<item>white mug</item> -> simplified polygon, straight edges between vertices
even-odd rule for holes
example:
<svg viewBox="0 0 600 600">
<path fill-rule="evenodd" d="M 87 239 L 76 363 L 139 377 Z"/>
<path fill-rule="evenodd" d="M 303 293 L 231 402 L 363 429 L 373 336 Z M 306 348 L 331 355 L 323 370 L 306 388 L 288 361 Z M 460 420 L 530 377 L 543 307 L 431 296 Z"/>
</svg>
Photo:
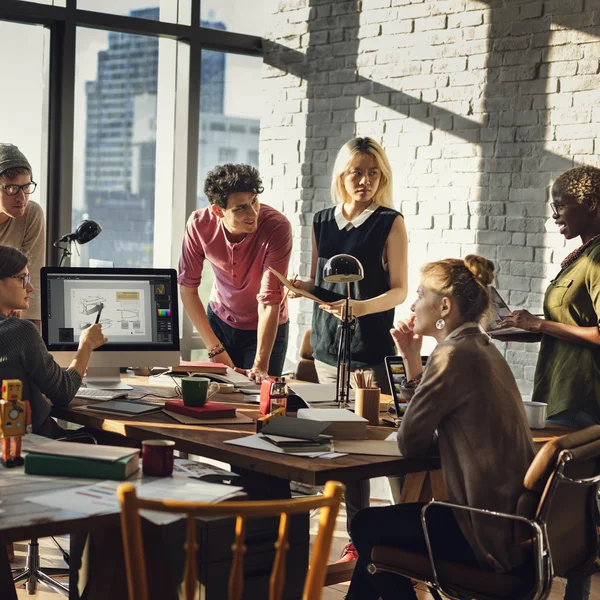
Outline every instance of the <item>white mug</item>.
<svg viewBox="0 0 600 600">
<path fill-rule="evenodd" d="M 533 429 L 542 429 L 546 427 L 547 408 L 547 404 L 540 402 L 525 401 L 523 402 L 529 426 Z"/>
</svg>

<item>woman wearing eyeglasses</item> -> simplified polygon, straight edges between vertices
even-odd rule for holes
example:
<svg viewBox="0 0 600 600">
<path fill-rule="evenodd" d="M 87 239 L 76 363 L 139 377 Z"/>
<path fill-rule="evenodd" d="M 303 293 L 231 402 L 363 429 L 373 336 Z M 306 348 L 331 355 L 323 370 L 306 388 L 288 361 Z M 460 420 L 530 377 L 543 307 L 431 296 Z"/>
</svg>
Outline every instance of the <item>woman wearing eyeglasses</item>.
<svg viewBox="0 0 600 600">
<path fill-rule="evenodd" d="M 568 170 L 558 177 L 552 187 L 552 217 L 560 232 L 567 240 L 580 238 L 581 244 L 562 261 L 560 271 L 549 284 L 544 297 L 544 320 L 524 310 L 515 311 L 503 321 L 502 327 L 518 327 L 538 335 L 532 336 L 526 341 L 541 341 L 534 379 L 533 401 L 548 403 L 548 422 L 579 429 L 600 423 L 600 202 L 600 168 L 584 166 Z M 568 578 L 564 599 L 569 600 L 586 600 L 590 595 L 591 578 Z"/>
<path fill-rule="evenodd" d="M 30 196 L 35 190 L 37 185 L 32 179 L 32 169 L 27 159 L 16 146 L 9 144 L 0 144 L 0 243 L 18 248 L 28 255 L 30 269 L 34 287 L 39 288 L 39 279 L 40 269 L 44 265 L 45 245 L 44 215 L 41 206 L 35 202 L 30 201 Z M 35 296 L 30 301 L 30 306 L 21 316 L 32 321 L 40 328 L 40 307 L 39 298 Z"/>
<path fill-rule="evenodd" d="M 64 432 L 50 417 L 51 407 L 44 398 L 43 393 L 53 404 L 65 406 L 72 400 L 79 387 L 91 356 L 92 351 L 106 342 L 100 324 L 94 325 L 83 331 L 80 338 L 78 350 L 69 368 L 65 370 L 59 366 L 48 352 L 36 326 L 31 322 L 10 316 L 15 312 L 27 310 L 30 305 L 30 296 L 34 289 L 31 283 L 27 257 L 19 250 L 10 246 L 0 245 L 0 381 L 6 379 L 20 379 L 23 384 L 23 399 L 28 400 L 31 406 L 33 432 L 49 437 L 60 437 Z"/>
</svg>

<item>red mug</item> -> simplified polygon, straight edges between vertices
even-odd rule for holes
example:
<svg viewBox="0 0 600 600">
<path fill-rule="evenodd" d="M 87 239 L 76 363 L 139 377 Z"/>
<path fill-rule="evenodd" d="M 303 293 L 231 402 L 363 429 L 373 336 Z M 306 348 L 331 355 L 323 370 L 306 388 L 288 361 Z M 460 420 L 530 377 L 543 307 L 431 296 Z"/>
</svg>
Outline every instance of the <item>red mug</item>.
<svg viewBox="0 0 600 600">
<path fill-rule="evenodd" d="M 174 450 L 175 442 L 170 440 L 157 439 L 155 440 L 146 440 L 142 442 L 142 470 L 144 475 L 154 477 L 166 477 L 172 475 L 174 463 Z"/>
</svg>

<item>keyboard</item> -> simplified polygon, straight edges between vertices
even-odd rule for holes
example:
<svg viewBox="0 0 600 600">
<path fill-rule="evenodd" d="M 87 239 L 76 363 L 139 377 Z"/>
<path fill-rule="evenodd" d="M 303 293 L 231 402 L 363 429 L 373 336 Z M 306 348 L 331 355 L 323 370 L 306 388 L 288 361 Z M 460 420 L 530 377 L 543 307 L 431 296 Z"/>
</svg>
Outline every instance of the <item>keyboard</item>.
<svg viewBox="0 0 600 600">
<path fill-rule="evenodd" d="M 81 387 L 75 395 L 75 397 L 99 400 L 111 400 L 119 398 L 126 398 L 128 394 L 126 391 L 120 390 L 107 390 L 87 388 Z"/>
</svg>

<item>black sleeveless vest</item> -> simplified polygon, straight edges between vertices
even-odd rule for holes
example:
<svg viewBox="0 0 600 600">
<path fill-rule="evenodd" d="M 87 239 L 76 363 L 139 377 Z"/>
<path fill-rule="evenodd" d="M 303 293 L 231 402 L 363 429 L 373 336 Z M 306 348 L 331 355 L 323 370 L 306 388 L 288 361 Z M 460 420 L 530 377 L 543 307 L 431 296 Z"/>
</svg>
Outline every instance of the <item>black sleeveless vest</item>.
<svg viewBox="0 0 600 600">
<path fill-rule="evenodd" d="M 337 254 L 349 254 L 355 257 L 363 264 L 365 279 L 351 284 L 351 298 L 362 300 L 370 299 L 384 293 L 390 289 L 389 273 L 383 269 L 382 258 L 386 241 L 394 221 L 401 214 L 395 210 L 380 206 L 366 221 L 357 228 L 340 230 L 335 220 L 335 207 L 318 212 L 314 218 L 313 225 L 318 257 L 315 281 L 315 295 L 327 303 L 344 299 L 346 294 L 346 284 L 325 282 L 322 277 L 323 268 L 328 259 Z M 359 368 L 383 363 L 384 356 L 394 354 L 394 346 L 389 331 L 393 324 L 394 308 L 383 312 L 367 315 L 358 319 L 352 342 L 352 366 Z M 336 366 L 340 334 L 339 319 L 322 310 L 315 303 L 313 311 L 311 341 L 314 358 L 329 365 Z"/>
</svg>

